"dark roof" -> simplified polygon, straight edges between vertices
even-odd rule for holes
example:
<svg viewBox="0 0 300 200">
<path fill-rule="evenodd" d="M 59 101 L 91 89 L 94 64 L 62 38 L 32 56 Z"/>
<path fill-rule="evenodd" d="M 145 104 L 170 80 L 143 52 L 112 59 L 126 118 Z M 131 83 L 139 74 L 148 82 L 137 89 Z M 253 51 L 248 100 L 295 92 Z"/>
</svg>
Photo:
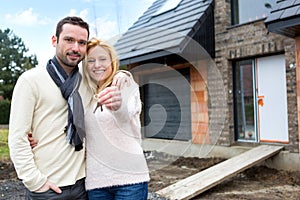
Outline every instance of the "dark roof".
<svg viewBox="0 0 300 200">
<path fill-rule="evenodd" d="M 213 6 L 212 4 L 213 0 L 182 0 L 175 9 L 163 13 L 158 15 L 154 15 L 164 4 L 168 0 L 156 0 L 148 9 L 128 30 L 117 42 L 115 46 L 118 53 L 121 65 L 128 64 L 167 55 L 174 53 L 180 53 L 188 41 L 186 37 L 193 37 L 196 35 L 200 25 L 204 23 L 206 16 L 207 9 Z"/>
<path fill-rule="evenodd" d="M 280 1 L 277 1 L 276 5 L 272 10 L 270 14 L 265 21 L 265 23 L 269 31 L 290 37 L 295 37 L 300 35 L 300 0 L 284 0 Z"/>
</svg>

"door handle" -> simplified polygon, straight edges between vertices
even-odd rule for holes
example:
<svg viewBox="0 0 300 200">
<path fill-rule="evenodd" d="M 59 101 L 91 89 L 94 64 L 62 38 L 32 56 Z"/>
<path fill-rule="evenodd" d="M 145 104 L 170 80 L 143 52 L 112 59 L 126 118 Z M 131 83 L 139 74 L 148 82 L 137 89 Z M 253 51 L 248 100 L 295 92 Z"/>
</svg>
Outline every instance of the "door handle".
<svg viewBox="0 0 300 200">
<path fill-rule="evenodd" d="M 258 96 L 258 105 L 262 107 L 264 106 L 264 96 Z"/>
</svg>

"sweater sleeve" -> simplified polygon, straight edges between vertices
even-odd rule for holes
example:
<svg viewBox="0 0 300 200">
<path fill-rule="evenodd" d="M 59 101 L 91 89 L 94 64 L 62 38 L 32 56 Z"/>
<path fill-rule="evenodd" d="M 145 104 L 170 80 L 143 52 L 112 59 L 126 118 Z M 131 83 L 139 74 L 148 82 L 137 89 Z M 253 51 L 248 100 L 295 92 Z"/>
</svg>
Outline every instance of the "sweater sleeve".
<svg viewBox="0 0 300 200">
<path fill-rule="evenodd" d="M 27 133 L 31 131 L 32 120 L 34 116 L 34 108 L 36 100 L 35 99 L 36 95 L 34 90 L 29 83 L 22 75 L 18 80 L 13 92 L 13 95 L 11 103 L 11 107 L 9 127 L 9 132 L 8 141 L 10 153 L 11 160 L 13 161 L 18 177 L 22 180 L 24 184 L 29 190 L 34 191 L 40 188 L 46 181 L 47 177 L 41 173 L 35 164 L 34 157 L 29 142 L 27 138 Z"/>
<path fill-rule="evenodd" d="M 122 104 L 120 108 L 116 111 L 112 111 L 117 120 L 119 120 L 123 122 L 130 121 L 140 115 L 142 106 L 140 96 L 138 84 L 134 81 L 133 77 L 131 75 L 130 79 L 130 83 L 129 86 L 127 86 L 123 87 L 121 91 L 122 99 Z"/>
</svg>

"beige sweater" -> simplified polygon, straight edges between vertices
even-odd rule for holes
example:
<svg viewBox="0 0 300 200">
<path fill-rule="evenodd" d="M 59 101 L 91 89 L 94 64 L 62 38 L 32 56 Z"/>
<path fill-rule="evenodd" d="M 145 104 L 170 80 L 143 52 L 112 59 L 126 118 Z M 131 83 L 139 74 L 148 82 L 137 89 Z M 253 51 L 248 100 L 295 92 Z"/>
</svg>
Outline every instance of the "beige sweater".
<svg viewBox="0 0 300 200">
<path fill-rule="evenodd" d="M 45 68 L 38 67 L 30 70 L 22 74 L 15 87 L 11 107 L 11 111 L 9 129 L 9 142 L 10 154 L 18 175 L 28 189 L 32 191 L 39 189 L 45 183 L 47 179 L 59 186 L 65 186 L 73 184 L 79 179 L 85 177 L 85 148 L 79 152 L 75 152 L 73 147 L 67 143 L 64 129 L 67 124 L 67 117 L 68 113 L 66 100 L 62 96 L 60 90 L 53 81 Z M 32 151 L 27 138 L 27 132 L 33 131 L 33 137 L 38 139 L 38 145 Z"/>
<path fill-rule="evenodd" d="M 121 91 L 122 95 L 122 107 L 117 111 L 110 111 L 104 105 L 102 113 L 100 108 L 94 113 L 96 102 L 87 107 L 85 114 L 86 132 L 86 171 L 87 175 L 86 180 L 86 189 L 88 190 L 110 186 L 114 186 L 121 185 L 139 183 L 149 181 L 149 174 L 147 164 L 143 154 L 143 150 L 141 146 L 141 128 L 140 121 L 141 103 L 138 85 L 131 79 L 130 87 L 125 86 Z"/>
</svg>

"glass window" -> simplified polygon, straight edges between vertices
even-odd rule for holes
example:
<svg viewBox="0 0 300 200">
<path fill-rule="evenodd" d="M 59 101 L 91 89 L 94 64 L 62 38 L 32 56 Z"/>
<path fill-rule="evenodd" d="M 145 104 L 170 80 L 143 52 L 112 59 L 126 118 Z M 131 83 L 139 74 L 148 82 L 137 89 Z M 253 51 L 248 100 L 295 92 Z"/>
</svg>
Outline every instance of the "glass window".
<svg viewBox="0 0 300 200">
<path fill-rule="evenodd" d="M 166 1 L 162 7 L 156 12 L 155 11 L 154 15 L 158 15 L 168 11 L 174 9 L 178 6 L 181 1 L 182 0 L 166 0 Z"/>
<path fill-rule="evenodd" d="M 245 23 L 265 18 L 269 15 L 272 9 L 276 4 L 276 0 L 231 0 L 232 20 L 232 25 Z"/>
<path fill-rule="evenodd" d="M 253 78 L 255 77 L 254 72 L 254 60 L 246 60 L 244 61 L 240 61 L 235 64 L 235 72 L 234 70 L 235 80 L 234 84 L 235 90 L 235 127 L 236 139 L 240 141 L 244 140 L 251 141 L 256 141 L 256 136 L 255 109 L 255 92 L 254 94 L 255 83 Z"/>
</svg>

